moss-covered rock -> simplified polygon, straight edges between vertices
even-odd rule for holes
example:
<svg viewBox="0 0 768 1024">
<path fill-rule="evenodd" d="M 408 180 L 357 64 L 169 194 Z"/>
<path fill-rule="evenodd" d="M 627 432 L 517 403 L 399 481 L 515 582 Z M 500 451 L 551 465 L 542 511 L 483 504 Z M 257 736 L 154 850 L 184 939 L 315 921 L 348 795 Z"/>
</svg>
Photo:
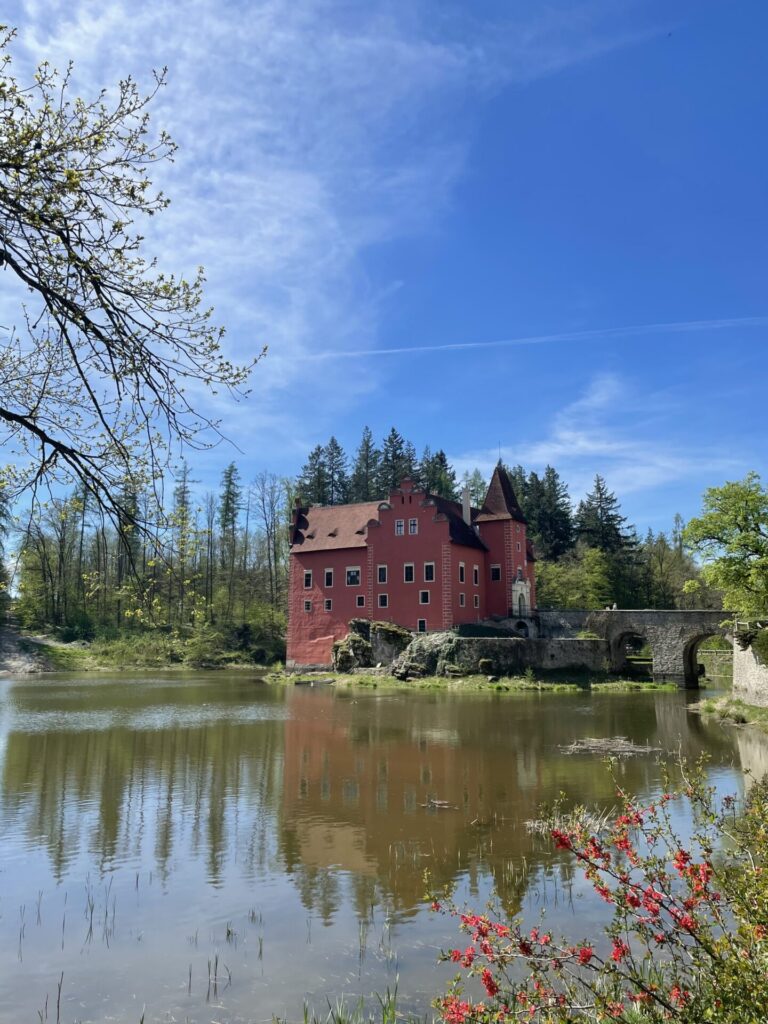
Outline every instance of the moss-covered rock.
<svg viewBox="0 0 768 1024">
<path fill-rule="evenodd" d="M 344 673 L 350 672 L 357 668 L 372 666 L 372 649 L 370 641 L 364 638 L 355 632 L 350 632 L 344 639 L 333 642 L 332 655 L 333 666 L 336 671 Z"/>
<path fill-rule="evenodd" d="M 371 622 L 370 627 L 370 640 L 372 648 L 372 660 L 373 664 L 391 665 L 394 661 L 409 645 L 414 637 L 411 631 L 395 624 L 387 622 Z"/>
</svg>

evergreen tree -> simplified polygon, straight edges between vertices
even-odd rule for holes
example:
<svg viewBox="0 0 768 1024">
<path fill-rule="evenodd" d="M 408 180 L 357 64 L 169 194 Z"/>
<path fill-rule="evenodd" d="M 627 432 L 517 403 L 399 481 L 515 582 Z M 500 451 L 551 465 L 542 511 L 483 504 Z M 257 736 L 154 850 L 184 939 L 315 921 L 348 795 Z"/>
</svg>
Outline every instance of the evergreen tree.
<svg viewBox="0 0 768 1024">
<path fill-rule="evenodd" d="M 578 505 L 575 524 L 577 533 L 587 546 L 595 548 L 606 553 L 614 553 L 622 550 L 629 543 L 626 528 L 626 517 L 621 515 L 619 503 L 615 495 L 608 490 L 605 481 L 599 474 L 595 476 L 593 489 Z"/>
<path fill-rule="evenodd" d="M 349 500 L 349 480 L 347 466 L 347 457 L 337 439 L 332 435 L 324 449 L 327 486 L 327 503 L 331 505 L 342 504 Z"/>
<path fill-rule="evenodd" d="M 361 441 L 357 451 L 351 476 L 350 489 L 350 500 L 354 502 L 366 502 L 373 501 L 382 496 L 377 489 L 379 469 L 380 454 L 374 443 L 373 434 L 367 425 L 363 430 Z"/>
<path fill-rule="evenodd" d="M 414 444 L 410 441 L 406 441 L 404 449 L 404 476 L 409 477 L 416 482 L 418 482 L 418 460 L 416 450 Z"/>
<path fill-rule="evenodd" d="M 502 463 L 502 468 L 506 470 L 511 480 L 516 498 L 521 509 L 528 520 L 528 502 L 527 498 L 528 486 L 528 480 L 524 468 L 519 464 L 513 467 L 510 467 Z"/>
<path fill-rule="evenodd" d="M 539 556 L 547 560 L 557 560 L 573 547 L 574 541 L 573 515 L 567 488 L 553 467 L 547 465 L 543 478 L 539 479 L 532 473 L 528 483 L 527 508 L 525 513 L 529 523 L 529 533 Z"/>
<path fill-rule="evenodd" d="M 406 441 L 393 426 L 383 443 L 379 465 L 378 489 L 380 497 L 384 498 L 388 496 L 391 490 L 398 487 L 403 479 L 413 474 L 414 466 L 409 460 L 406 449 Z"/>
<path fill-rule="evenodd" d="M 324 505 L 328 503 L 328 470 L 326 458 L 326 449 L 318 444 L 310 453 L 297 481 L 297 492 L 303 504 L 310 505 Z"/>
<path fill-rule="evenodd" d="M 427 492 L 452 500 L 457 500 L 458 492 L 455 472 L 449 463 L 445 452 L 441 449 L 432 455 L 429 447 L 425 447 L 419 467 L 419 483 Z"/>
</svg>

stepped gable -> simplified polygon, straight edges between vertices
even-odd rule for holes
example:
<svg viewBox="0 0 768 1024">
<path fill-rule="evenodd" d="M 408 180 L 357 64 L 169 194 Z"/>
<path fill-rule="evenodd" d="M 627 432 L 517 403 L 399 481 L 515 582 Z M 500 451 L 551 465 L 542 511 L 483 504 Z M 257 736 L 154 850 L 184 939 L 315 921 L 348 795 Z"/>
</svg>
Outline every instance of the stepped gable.
<svg viewBox="0 0 768 1024">
<path fill-rule="evenodd" d="M 527 522 L 519 505 L 509 475 L 500 462 L 495 468 L 482 508 L 476 518 L 477 522 L 512 519 L 523 524 Z"/>
<path fill-rule="evenodd" d="M 449 536 L 451 541 L 464 546 L 473 547 L 484 551 L 488 549 L 474 529 L 464 521 L 462 507 L 459 503 L 431 494 L 427 497 L 436 507 L 439 512 L 447 517 L 449 525 Z M 477 510 L 472 509 L 472 515 L 473 521 Z"/>
<path fill-rule="evenodd" d="M 367 523 L 372 519 L 377 520 L 380 502 L 368 502 L 345 505 L 315 506 L 300 509 L 291 541 L 292 546 L 299 548 L 303 551 L 318 551 L 362 547 L 366 546 Z"/>
</svg>

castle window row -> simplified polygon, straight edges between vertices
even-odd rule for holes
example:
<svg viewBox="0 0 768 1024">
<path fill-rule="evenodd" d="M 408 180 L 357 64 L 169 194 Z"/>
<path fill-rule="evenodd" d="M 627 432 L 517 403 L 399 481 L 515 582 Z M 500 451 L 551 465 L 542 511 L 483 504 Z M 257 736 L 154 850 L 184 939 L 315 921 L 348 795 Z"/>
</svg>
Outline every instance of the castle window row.
<svg viewBox="0 0 768 1024">
<path fill-rule="evenodd" d="M 356 587 L 361 585 L 361 570 L 359 566 L 346 567 L 346 587 Z M 434 562 L 423 562 L 423 582 L 428 583 L 436 582 L 436 567 Z M 415 563 L 405 563 L 403 567 L 403 580 L 407 583 L 415 583 Z M 377 582 L 381 585 L 387 584 L 389 580 L 388 568 L 387 564 L 379 564 L 377 568 Z M 334 588 L 334 571 L 331 567 L 323 570 L 323 584 L 326 589 Z M 305 570 L 303 574 L 303 586 L 305 590 L 311 590 L 313 585 L 313 570 Z M 490 566 L 490 578 L 493 583 L 501 580 L 501 565 L 495 564 Z M 458 567 L 458 582 L 463 585 L 466 581 L 466 570 L 465 563 L 461 562 Z M 479 566 L 474 565 L 472 571 L 472 581 L 474 586 L 479 586 Z M 523 577 L 522 569 L 518 567 L 517 574 L 518 580 Z"/>
</svg>

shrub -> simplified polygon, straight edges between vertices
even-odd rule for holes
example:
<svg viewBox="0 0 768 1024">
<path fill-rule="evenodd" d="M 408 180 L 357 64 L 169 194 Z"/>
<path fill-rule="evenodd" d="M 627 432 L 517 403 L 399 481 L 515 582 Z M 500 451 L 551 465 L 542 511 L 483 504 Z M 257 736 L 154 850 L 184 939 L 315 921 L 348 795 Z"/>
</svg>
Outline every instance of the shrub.
<svg viewBox="0 0 768 1024">
<path fill-rule="evenodd" d="M 597 835 L 580 822 L 551 830 L 552 842 L 581 868 L 597 894 L 612 910 L 612 919 L 601 942 L 560 940 L 543 928 L 526 929 L 519 920 L 505 921 L 492 914 L 460 913 L 449 901 L 433 903 L 433 909 L 458 915 L 461 929 L 470 935 L 469 946 L 443 954 L 469 975 L 478 977 L 487 996 L 479 1003 L 465 997 L 459 976 L 449 991 L 435 1002 L 441 1020 L 454 1024 L 524 1020 L 542 1024 L 595 1021 L 660 1022 L 751 1024 L 768 1020 L 768 871 L 768 785 L 755 783 L 738 815 L 733 797 L 716 802 L 713 789 L 705 784 L 702 765 L 691 771 L 684 764 L 682 786 L 643 806 L 619 788 L 622 813 Z M 670 801 L 687 802 L 695 824 L 690 842 L 684 842 L 674 829 L 669 812 Z"/>
</svg>

